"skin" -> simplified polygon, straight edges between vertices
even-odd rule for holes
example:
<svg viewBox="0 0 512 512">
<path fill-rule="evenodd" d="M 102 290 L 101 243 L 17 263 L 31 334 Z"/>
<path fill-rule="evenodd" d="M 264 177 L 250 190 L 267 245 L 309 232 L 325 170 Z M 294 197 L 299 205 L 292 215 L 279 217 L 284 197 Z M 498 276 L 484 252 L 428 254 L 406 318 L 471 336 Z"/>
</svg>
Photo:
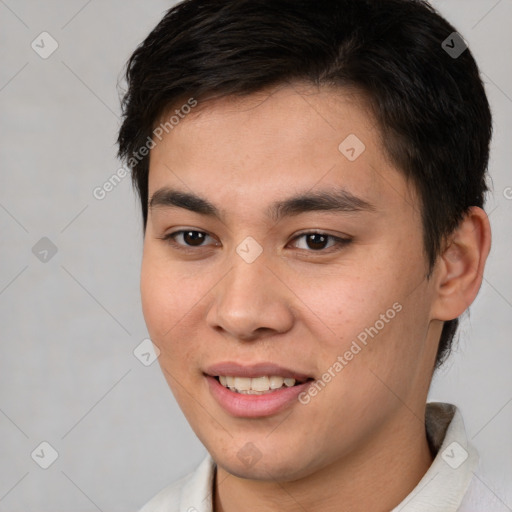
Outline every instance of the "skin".
<svg viewBox="0 0 512 512">
<path fill-rule="evenodd" d="M 360 97 L 349 91 L 310 87 L 294 84 L 236 99 L 231 97 L 201 103 L 150 151 L 149 198 L 162 186 L 198 194 L 218 207 L 224 215 L 221 221 L 183 208 L 151 207 L 145 236 L 141 280 L 142 308 L 151 339 L 160 350 L 159 363 L 175 397 L 195 433 L 218 463 L 213 503 L 217 512 L 295 510 L 389 511 L 409 494 L 433 462 L 424 430 L 425 405 L 443 321 L 457 317 L 470 305 L 479 289 L 490 242 L 489 222 L 483 210 L 474 207 L 449 240 L 428 280 L 417 194 L 386 156 L 379 131 Z M 248 364 L 267 360 L 320 379 L 365 328 L 372 326 L 396 302 L 403 308 L 306 406 L 298 402 L 274 415 L 261 418 L 232 417 L 212 397 L 202 371 L 210 364 L 228 360 Z M 371 212 L 308 211 L 273 222 L 264 214 L 271 203 L 302 191 L 330 190 L 340 186 L 375 206 Z M 337 148 L 349 134 L 355 134 L 367 147 L 355 161 L 349 161 Z M 237 254 L 236 247 L 249 235 L 264 249 L 250 265 Z M 339 247 L 332 238 L 319 250 L 299 235 L 312 231 L 353 240 Z M 174 244 L 161 238 L 182 228 L 209 234 L 198 247 L 182 236 L 175 237 Z M 245 465 L 236 454 L 250 441 L 261 456 L 253 465 Z"/>
</svg>

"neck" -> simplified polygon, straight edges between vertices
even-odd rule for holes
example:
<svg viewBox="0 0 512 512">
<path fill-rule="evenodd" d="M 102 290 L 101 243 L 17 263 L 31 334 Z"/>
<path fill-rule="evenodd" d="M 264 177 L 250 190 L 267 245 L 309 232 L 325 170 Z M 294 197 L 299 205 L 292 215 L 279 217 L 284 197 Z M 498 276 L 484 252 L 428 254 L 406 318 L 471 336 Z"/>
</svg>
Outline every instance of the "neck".
<svg viewBox="0 0 512 512">
<path fill-rule="evenodd" d="M 383 427 L 377 436 L 373 436 L 372 440 L 334 463 L 298 480 L 289 482 L 252 480 L 239 478 L 227 472 L 221 467 L 217 465 L 215 483 L 214 512 L 256 511 L 260 512 L 308 510 L 321 510 L 325 512 L 365 512 L 369 510 L 387 512 L 403 501 L 419 482 L 432 463 L 432 457 L 426 435 L 424 417 L 415 417 L 412 422 L 410 418 L 411 412 L 403 407 L 402 416 L 390 424 Z"/>
</svg>

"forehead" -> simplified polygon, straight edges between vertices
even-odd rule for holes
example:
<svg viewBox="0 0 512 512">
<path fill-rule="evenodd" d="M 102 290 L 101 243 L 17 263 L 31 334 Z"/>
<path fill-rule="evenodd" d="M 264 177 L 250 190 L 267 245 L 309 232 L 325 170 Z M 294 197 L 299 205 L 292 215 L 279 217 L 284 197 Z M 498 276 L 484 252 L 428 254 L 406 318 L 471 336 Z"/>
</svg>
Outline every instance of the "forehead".
<svg viewBox="0 0 512 512">
<path fill-rule="evenodd" d="M 284 192 L 292 193 L 342 187 L 352 194 L 372 202 L 404 208 L 416 204 L 414 191 L 408 186 L 403 176 L 388 159 L 381 134 L 361 95 L 349 90 L 296 85 L 284 86 L 242 97 L 229 97 L 201 102 L 161 137 L 150 153 L 149 198 L 160 188 L 172 185 L 184 190 L 192 190 L 222 206 L 235 205 L 249 211 L 254 207 L 263 210 L 269 202 L 282 198 Z"/>
</svg>

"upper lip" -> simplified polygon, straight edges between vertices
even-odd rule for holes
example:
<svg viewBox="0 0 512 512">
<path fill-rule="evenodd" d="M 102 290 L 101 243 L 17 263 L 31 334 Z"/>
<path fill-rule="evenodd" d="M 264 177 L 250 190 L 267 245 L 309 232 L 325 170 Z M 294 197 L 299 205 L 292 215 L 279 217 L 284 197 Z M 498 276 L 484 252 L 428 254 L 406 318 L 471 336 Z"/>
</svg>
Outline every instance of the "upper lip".
<svg viewBox="0 0 512 512">
<path fill-rule="evenodd" d="M 217 363 L 207 367 L 205 373 L 211 376 L 223 376 L 246 377 L 254 378 L 262 376 L 281 376 L 285 378 L 293 378 L 297 381 L 304 381 L 310 379 L 310 376 L 297 371 L 268 362 L 263 362 L 247 365 L 227 361 Z"/>
</svg>

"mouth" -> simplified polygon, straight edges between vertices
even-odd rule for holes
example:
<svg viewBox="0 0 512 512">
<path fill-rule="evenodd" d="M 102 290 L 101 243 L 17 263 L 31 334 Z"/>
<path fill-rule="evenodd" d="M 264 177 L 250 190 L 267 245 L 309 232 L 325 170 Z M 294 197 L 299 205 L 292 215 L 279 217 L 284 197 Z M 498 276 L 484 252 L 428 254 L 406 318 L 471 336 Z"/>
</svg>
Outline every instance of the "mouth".
<svg viewBox="0 0 512 512">
<path fill-rule="evenodd" d="M 310 385 L 316 379 L 306 374 L 270 363 L 260 363 L 249 365 L 245 365 L 232 362 L 224 362 L 210 366 L 203 372 L 207 382 L 211 396 L 226 412 L 233 416 L 249 418 L 266 417 L 276 414 L 299 403 L 298 398 Z"/>
<path fill-rule="evenodd" d="M 224 387 L 235 393 L 250 395 L 261 395 L 273 393 L 283 388 L 288 388 L 301 385 L 309 381 L 315 380 L 313 378 L 299 379 L 277 375 L 265 376 L 265 375 L 252 378 L 248 377 L 218 375 L 212 377 Z"/>
</svg>

